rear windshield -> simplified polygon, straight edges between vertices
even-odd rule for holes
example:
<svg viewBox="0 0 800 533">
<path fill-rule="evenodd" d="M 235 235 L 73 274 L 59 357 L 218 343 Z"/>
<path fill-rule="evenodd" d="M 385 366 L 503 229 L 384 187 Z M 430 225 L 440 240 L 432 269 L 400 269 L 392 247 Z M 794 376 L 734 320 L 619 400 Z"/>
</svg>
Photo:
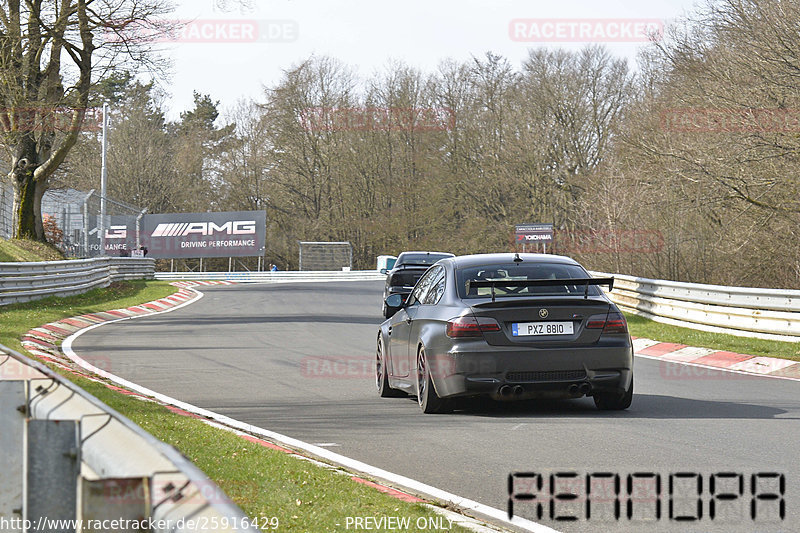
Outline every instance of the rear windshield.
<svg viewBox="0 0 800 533">
<path fill-rule="evenodd" d="M 428 266 L 432 265 L 441 259 L 452 257 L 452 254 L 438 253 L 409 254 L 403 253 L 398 259 L 396 266 L 407 265 L 417 265 Z"/>
<path fill-rule="evenodd" d="M 491 297 L 491 287 L 471 287 L 467 291 L 467 281 L 503 281 L 561 279 L 584 279 L 593 277 L 578 265 L 551 263 L 523 263 L 517 264 L 512 262 L 505 264 L 494 264 L 463 268 L 457 271 L 458 292 L 461 298 L 480 298 Z M 494 294 L 498 297 L 518 297 L 568 295 L 583 295 L 586 289 L 585 284 L 565 284 L 555 286 L 505 287 L 501 284 L 496 286 Z M 589 286 L 588 295 L 593 296 L 600 295 L 601 291 L 597 286 Z"/>
<path fill-rule="evenodd" d="M 423 274 L 425 271 L 419 270 L 410 272 L 400 270 L 402 271 L 395 272 L 391 277 L 390 286 L 404 286 L 413 287 Z"/>
</svg>

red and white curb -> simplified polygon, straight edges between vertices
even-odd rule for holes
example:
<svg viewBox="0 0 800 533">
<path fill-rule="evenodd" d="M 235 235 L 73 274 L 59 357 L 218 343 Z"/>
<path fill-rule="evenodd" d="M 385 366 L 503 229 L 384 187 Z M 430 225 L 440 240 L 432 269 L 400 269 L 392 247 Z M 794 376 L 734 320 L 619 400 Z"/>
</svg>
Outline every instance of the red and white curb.
<svg viewBox="0 0 800 533">
<path fill-rule="evenodd" d="M 180 281 L 172 282 L 171 285 L 183 288 L 189 288 L 197 286 L 222 285 L 232 285 L 238 282 L 226 281 L 219 281 L 197 280 L 191 281 Z"/>
<path fill-rule="evenodd" d="M 774 378 L 800 381 L 800 362 L 784 359 L 748 355 L 671 343 L 666 343 L 644 338 L 633 338 L 635 356 L 651 359 L 722 371 Z"/>
<path fill-rule="evenodd" d="M 126 308 L 83 315 L 64 319 L 35 328 L 27 332 L 21 340 L 22 346 L 30 353 L 60 368 L 87 378 L 92 379 L 90 375 L 84 372 L 63 354 L 59 347 L 60 343 L 77 332 L 102 324 L 161 313 L 178 308 L 193 302 L 202 297 L 201 293 L 190 289 L 191 287 L 200 285 L 221 284 L 230 285 L 232 282 L 179 282 L 171 284 L 181 288 L 178 292 L 164 298 L 143 304 Z"/>
<path fill-rule="evenodd" d="M 347 470 L 352 480 L 371 487 L 404 501 L 422 504 L 443 517 L 451 523 L 479 533 L 495 533 L 503 530 L 476 518 L 431 504 L 412 494 L 418 494 L 463 511 L 486 517 L 497 523 L 507 524 L 517 529 L 537 533 L 559 533 L 555 530 L 520 517 L 509 520 L 506 512 L 441 490 L 419 482 L 340 455 L 321 447 L 232 419 L 161 394 L 128 381 L 87 362 L 77 355 L 72 348 L 73 341 L 84 333 L 107 324 L 170 312 L 202 299 L 203 295 L 192 287 L 234 284 L 226 281 L 188 281 L 170 283 L 182 289 L 169 297 L 132 307 L 60 320 L 29 331 L 21 342 L 27 351 L 69 372 L 100 383 L 115 391 L 141 399 L 161 403 L 174 413 L 199 419 L 214 426 L 237 434 L 249 441 L 331 468 L 330 464 L 318 461 L 312 457 L 318 457 Z M 353 473 L 384 481 L 388 484 L 381 484 L 358 476 Z M 112 381 L 117 386 L 98 380 L 97 376 Z M 395 489 L 389 484 L 401 487 L 408 492 Z M 307 452 L 312 458 L 299 452 Z M 270 439 L 265 440 L 253 435 Z"/>
</svg>

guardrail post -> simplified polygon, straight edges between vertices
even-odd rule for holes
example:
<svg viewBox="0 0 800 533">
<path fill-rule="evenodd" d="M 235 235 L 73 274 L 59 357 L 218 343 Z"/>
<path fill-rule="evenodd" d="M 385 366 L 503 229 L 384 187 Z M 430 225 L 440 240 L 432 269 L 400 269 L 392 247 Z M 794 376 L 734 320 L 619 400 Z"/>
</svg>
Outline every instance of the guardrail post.
<svg viewBox="0 0 800 533">
<path fill-rule="evenodd" d="M 25 519 L 37 525 L 41 520 L 45 530 L 51 533 L 74 533 L 77 529 L 67 527 L 77 519 L 77 492 L 81 461 L 79 420 L 50 420 L 28 419 L 27 424 L 27 462 Z M 52 521 L 62 521 L 60 524 Z"/>
<path fill-rule="evenodd" d="M 26 411 L 26 394 L 24 381 L 0 381 L 0 439 L 0 475 L 2 479 L 0 486 L 0 519 L 5 519 L 6 531 L 13 533 L 22 533 L 22 524 L 18 521 L 22 518 L 23 500 L 23 483 L 24 435 Z"/>
<path fill-rule="evenodd" d="M 125 265 L 118 263 L 113 259 L 109 258 L 108 263 L 108 277 L 106 286 L 124 277 L 120 275 L 120 270 L 125 270 Z"/>
<path fill-rule="evenodd" d="M 89 217 L 89 212 L 88 203 L 91 197 L 94 193 L 96 189 L 92 189 L 83 200 L 83 237 L 84 257 L 90 257 L 91 253 L 89 241 L 89 228 L 90 224 Z"/>
</svg>

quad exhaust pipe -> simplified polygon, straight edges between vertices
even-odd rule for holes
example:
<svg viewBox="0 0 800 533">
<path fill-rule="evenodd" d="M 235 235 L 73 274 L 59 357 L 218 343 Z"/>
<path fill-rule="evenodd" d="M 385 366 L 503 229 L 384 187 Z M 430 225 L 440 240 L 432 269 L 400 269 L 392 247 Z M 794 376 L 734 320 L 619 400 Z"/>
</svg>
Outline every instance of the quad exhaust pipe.
<svg viewBox="0 0 800 533">
<path fill-rule="evenodd" d="M 513 396 L 519 397 L 525 393 L 525 388 L 520 385 L 511 386 L 509 385 L 504 385 L 499 388 L 498 393 L 501 397 L 506 398 Z M 570 395 L 586 395 L 590 393 L 592 389 L 591 384 L 587 382 L 569 384 L 568 391 Z"/>
</svg>

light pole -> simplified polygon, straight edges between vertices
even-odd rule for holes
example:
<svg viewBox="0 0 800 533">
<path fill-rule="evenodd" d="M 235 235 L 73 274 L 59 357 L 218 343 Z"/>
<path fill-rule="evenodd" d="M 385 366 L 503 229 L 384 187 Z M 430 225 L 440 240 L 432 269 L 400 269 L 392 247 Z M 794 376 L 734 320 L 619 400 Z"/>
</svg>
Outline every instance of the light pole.
<svg viewBox="0 0 800 533">
<path fill-rule="evenodd" d="M 103 107 L 102 142 L 102 155 L 101 178 L 100 207 L 100 221 L 97 229 L 100 231 L 101 255 L 106 255 L 106 230 L 105 226 L 106 214 L 107 175 L 108 118 L 108 113 L 109 107 L 107 102 L 104 102 Z"/>
</svg>

